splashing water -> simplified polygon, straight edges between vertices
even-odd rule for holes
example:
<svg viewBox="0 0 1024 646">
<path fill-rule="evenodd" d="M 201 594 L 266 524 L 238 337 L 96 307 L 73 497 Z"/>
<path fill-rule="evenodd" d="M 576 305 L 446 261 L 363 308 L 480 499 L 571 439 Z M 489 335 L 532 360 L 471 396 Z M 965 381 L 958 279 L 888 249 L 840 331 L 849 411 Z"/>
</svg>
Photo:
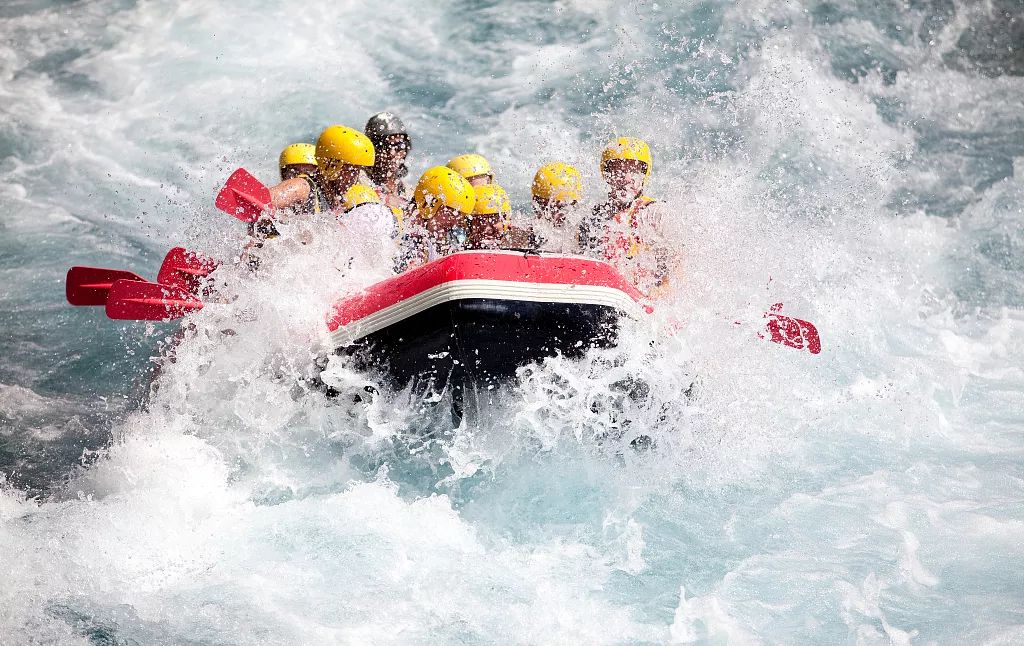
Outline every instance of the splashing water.
<svg viewBox="0 0 1024 646">
<path fill-rule="evenodd" d="M 1024 19 L 1019 3 L 712 2 L 396 3 L 381 11 L 356 3 L 226 3 L 107 0 L 71 4 L 28 0 L 0 8 L 0 227 L 3 350 L 0 363 L 0 643 L 120 644 L 409 643 L 1012 643 L 1024 640 L 1024 471 L 1024 206 Z M 408 393 L 368 389 L 372 378 L 333 361 L 325 376 L 343 394 L 330 400 L 306 384 L 324 336 L 323 314 L 337 294 L 386 277 L 385 250 L 324 221 L 293 224 L 267 253 L 259 278 L 229 263 L 214 275 L 233 305 L 204 308 L 182 333 L 177 325 L 118 324 L 62 303 L 63 272 L 72 264 L 123 266 L 151 277 L 162 252 L 176 244 L 230 259 L 242 244 L 241 226 L 211 208 L 217 185 L 242 164 L 270 182 L 277 151 L 335 121 L 357 126 L 383 107 L 397 111 L 412 128 L 414 172 L 467 150 L 485 153 L 517 203 L 526 207 L 530 177 L 539 163 L 560 158 L 581 168 L 590 200 L 601 197 L 595 152 L 613 134 L 650 140 L 655 156 L 651 189 L 672 215 L 664 226 L 685 262 L 676 292 L 652 318 L 627 329 L 620 347 L 525 368 L 515 388 L 476 393 L 477 416 L 454 430 Z M 761 311 L 778 301 L 822 330 L 825 351 L 814 357 L 756 340 Z M 656 448 L 638 453 L 629 444 L 643 434 Z"/>
</svg>

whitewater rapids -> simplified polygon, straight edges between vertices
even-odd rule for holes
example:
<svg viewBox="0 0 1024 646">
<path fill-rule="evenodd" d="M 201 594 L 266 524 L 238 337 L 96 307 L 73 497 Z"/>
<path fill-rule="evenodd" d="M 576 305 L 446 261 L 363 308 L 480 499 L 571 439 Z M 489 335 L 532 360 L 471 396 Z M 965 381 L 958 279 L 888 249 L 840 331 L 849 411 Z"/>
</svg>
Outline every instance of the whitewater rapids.
<svg viewBox="0 0 1024 646">
<path fill-rule="evenodd" d="M 1024 632 L 1024 18 L 1020 2 L 763 2 L 395 2 L 382 9 L 355 2 L 211 2 L 195 0 L 16 1 L 0 11 L 0 644 L 286 644 L 1021 643 Z M 225 259 L 243 242 L 242 226 L 211 207 L 216 189 L 238 165 L 271 182 L 279 149 L 336 122 L 357 126 L 380 109 L 394 109 L 413 131 L 412 174 L 471 149 L 485 154 L 522 211 L 535 167 L 558 158 L 581 168 L 589 200 L 600 199 L 597 151 L 611 135 L 638 135 L 653 144 L 652 192 L 673 215 L 665 227 L 686 261 L 676 294 L 616 350 L 535 367 L 471 425 L 442 431 L 402 394 L 366 393 L 366 377 L 334 364 L 328 375 L 349 397 L 330 402 L 305 385 L 328 305 L 337 293 L 387 276 L 373 241 L 351 240 L 327 221 L 292 227 L 268 261 L 275 268 L 254 283 L 230 266 L 218 278 L 241 297 L 231 308 L 203 310 L 171 361 L 154 361 L 178 326 L 117 323 L 63 303 L 63 273 L 73 264 L 129 268 L 153 279 L 162 253 L 177 243 Z M 825 350 L 815 357 L 756 339 L 761 312 L 775 302 L 818 325 Z M 628 378 L 651 386 L 642 402 L 623 397 L 617 385 Z M 628 443 L 642 432 L 657 450 L 637 454 Z"/>
</svg>

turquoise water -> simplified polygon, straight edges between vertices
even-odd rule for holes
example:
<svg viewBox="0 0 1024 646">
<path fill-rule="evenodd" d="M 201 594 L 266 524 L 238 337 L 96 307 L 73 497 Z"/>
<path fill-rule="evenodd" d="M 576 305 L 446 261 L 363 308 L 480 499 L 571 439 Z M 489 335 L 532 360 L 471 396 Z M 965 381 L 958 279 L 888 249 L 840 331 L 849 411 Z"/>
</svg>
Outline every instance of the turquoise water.
<svg viewBox="0 0 1024 646">
<path fill-rule="evenodd" d="M 0 644 L 464 643 L 1018 643 L 1024 638 L 1024 30 L 1020 2 L 583 2 L 302 3 L 12 2 L 0 8 L 0 478 Z M 337 292 L 381 278 L 376 245 L 322 224 L 294 230 L 269 261 L 276 271 L 253 284 L 227 266 L 221 280 L 242 295 L 232 307 L 204 311 L 142 406 L 157 350 L 177 326 L 117 323 L 63 303 L 63 273 L 73 263 L 128 268 L 153 278 L 163 252 L 178 244 L 227 258 L 243 241 L 239 225 L 211 207 L 216 189 L 238 165 L 272 181 L 279 148 L 336 122 L 358 126 L 384 107 L 399 112 L 414 132 L 413 173 L 469 149 L 487 154 L 519 208 L 526 207 L 531 173 L 544 161 L 561 158 L 582 168 L 589 198 L 601 195 L 595 155 L 609 137 L 629 133 L 651 141 L 655 158 L 651 190 L 673 214 L 665 226 L 686 261 L 677 294 L 614 351 L 538 367 L 447 441 L 423 440 L 422 431 L 441 428 L 401 394 L 332 403 L 298 385 L 313 358 L 326 306 Z M 754 320 L 779 300 L 821 330 L 825 351 L 815 357 L 756 340 Z M 623 400 L 616 384 L 627 377 L 651 384 L 646 401 Z M 366 377 L 334 365 L 329 374 L 341 388 L 361 392 Z M 636 455 L 627 443 L 640 432 L 655 438 L 657 451 Z"/>
</svg>

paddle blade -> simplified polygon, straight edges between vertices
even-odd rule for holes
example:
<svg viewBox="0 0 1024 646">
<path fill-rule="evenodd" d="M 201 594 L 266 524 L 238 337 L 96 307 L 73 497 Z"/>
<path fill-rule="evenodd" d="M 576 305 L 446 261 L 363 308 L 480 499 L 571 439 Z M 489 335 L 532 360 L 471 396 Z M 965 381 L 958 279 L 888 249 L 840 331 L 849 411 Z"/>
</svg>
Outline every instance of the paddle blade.
<svg viewBox="0 0 1024 646">
<path fill-rule="evenodd" d="M 202 279 L 210 274 L 220 263 L 214 259 L 196 254 L 188 251 L 182 247 L 174 247 L 166 255 L 160 268 L 156 281 L 161 284 L 181 287 L 194 294 L 198 291 Z"/>
<path fill-rule="evenodd" d="M 785 316 L 778 313 L 774 306 L 771 312 L 764 314 L 768 320 L 766 326 L 770 341 L 801 350 L 805 349 L 812 354 L 819 354 L 821 350 L 820 338 L 816 327 L 808 321 Z"/>
<path fill-rule="evenodd" d="M 201 309 L 204 305 L 192 295 L 180 287 L 155 283 L 118 280 L 113 283 L 106 305 L 106 314 L 110 319 L 161 321 L 182 317 L 189 312 Z"/>
<path fill-rule="evenodd" d="M 219 209 L 247 223 L 255 222 L 260 216 L 262 212 L 271 208 L 271 197 L 269 189 L 244 169 L 239 167 L 229 178 L 224 187 L 216 197 L 215 206 Z"/>
<path fill-rule="evenodd" d="M 129 271 L 83 266 L 74 266 L 69 269 L 66 280 L 66 298 L 69 303 L 76 306 L 97 306 L 106 304 L 109 292 L 113 283 L 119 280 L 146 282 L 144 278 L 134 273 Z"/>
</svg>

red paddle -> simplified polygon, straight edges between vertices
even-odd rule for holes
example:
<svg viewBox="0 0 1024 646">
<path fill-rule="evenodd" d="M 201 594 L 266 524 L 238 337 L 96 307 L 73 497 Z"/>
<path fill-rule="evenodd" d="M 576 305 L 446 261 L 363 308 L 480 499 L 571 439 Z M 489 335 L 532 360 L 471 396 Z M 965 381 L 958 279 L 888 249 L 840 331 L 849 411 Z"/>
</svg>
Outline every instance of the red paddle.
<svg viewBox="0 0 1024 646">
<path fill-rule="evenodd" d="M 219 209 L 247 223 L 256 222 L 263 211 L 271 209 L 271 197 L 269 189 L 244 169 L 239 167 L 229 178 L 224 187 L 216 197 L 215 206 Z"/>
<path fill-rule="evenodd" d="M 174 247 L 166 255 L 158 273 L 157 282 L 161 284 L 179 286 L 193 293 L 198 290 L 201 279 L 207 276 L 221 264 L 217 260 L 190 252 L 182 247 Z"/>
<path fill-rule="evenodd" d="M 74 266 L 68 270 L 66 281 L 66 298 L 69 303 L 76 306 L 92 306 L 105 305 L 108 299 L 108 295 L 113 283 L 118 280 L 146 282 L 144 278 L 130 271 L 82 266 Z"/>
<path fill-rule="evenodd" d="M 806 350 L 812 354 L 819 354 L 821 350 L 821 341 L 816 327 L 808 321 L 785 316 L 779 313 L 782 307 L 783 303 L 776 303 L 764 315 L 767 320 L 766 328 L 769 334 L 768 340 L 777 343 L 800 350 Z M 762 334 L 760 338 L 765 338 Z"/>
<path fill-rule="evenodd" d="M 178 318 L 192 311 L 202 309 L 203 303 L 181 287 L 154 283 L 123 280 L 117 280 L 112 285 L 106 305 L 106 314 L 110 319 L 160 321 Z"/>
</svg>

